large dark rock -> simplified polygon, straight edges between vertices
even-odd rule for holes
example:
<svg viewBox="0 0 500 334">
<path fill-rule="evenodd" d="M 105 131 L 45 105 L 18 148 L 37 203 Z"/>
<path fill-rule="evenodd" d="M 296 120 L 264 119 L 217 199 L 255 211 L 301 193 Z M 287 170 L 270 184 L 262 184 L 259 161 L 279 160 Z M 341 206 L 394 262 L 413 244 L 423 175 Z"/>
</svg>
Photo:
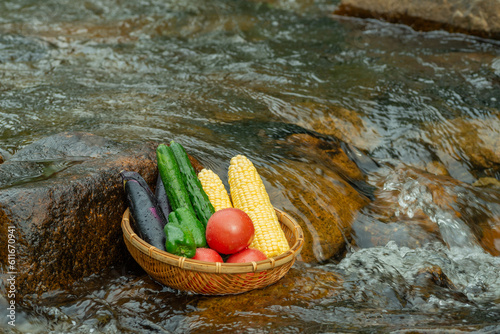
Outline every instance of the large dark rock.
<svg viewBox="0 0 500 334">
<path fill-rule="evenodd" d="M 46 138 L 32 144 L 21 150 L 0 166 L 0 244 L 7 245 L 7 228 L 14 225 L 16 264 L 18 297 L 27 294 L 62 288 L 81 278 L 97 272 L 124 259 L 128 253 L 123 243 L 120 225 L 125 206 L 119 171 L 125 169 L 139 172 L 152 187 L 155 183 L 157 172 L 155 151 L 157 144 L 124 145 L 87 133 L 64 133 Z M 7 264 L 7 247 L 0 247 L 0 268 L 3 273 L 11 271 Z"/>
<path fill-rule="evenodd" d="M 489 38 L 500 39 L 500 0 L 342 0 L 336 13 L 342 15 L 383 19 L 388 21 L 407 24 L 418 30 L 436 30 L 443 29 L 452 32 L 458 32 L 467 33 Z"/>
</svg>

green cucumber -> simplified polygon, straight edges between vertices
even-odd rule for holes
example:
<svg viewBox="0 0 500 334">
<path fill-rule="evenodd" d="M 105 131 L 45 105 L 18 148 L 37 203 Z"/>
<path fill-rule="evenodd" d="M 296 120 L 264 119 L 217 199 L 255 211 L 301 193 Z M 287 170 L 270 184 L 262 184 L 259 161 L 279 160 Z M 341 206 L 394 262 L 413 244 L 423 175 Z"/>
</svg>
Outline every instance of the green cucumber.
<svg viewBox="0 0 500 334">
<path fill-rule="evenodd" d="M 186 187 L 189 198 L 197 217 L 203 224 L 206 227 L 208 220 L 215 211 L 215 210 L 201 184 L 190 161 L 188 156 L 183 146 L 177 142 L 171 141 L 170 143 L 170 147 L 174 155 L 178 165 L 182 179 Z"/>
<path fill-rule="evenodd" d="M 193 237 L 195 244 L 197 248 L 202 248 L 207 246 L 206 239 L 206 232 L 205 227 L 197 218 L 195 214 L 185 207 L 181 207 L 174 211 L 169 214 L 169 221 L 171 222 L 178 223 L 181 227 L 186 229 L 190 232 Z"/>
<path fill-rule="evenodd" d="M 179 167 L 172 150 L 170 147 L 164 144 L 160 144 L 157 148 L 156 152 L 157 154 L 157 162 L 160 175 L 172 209 L 174 211 L 181 207 L 185 207 L 194 213 L 194 211 L 185 185 L 181 176 Z"/>
</svg>

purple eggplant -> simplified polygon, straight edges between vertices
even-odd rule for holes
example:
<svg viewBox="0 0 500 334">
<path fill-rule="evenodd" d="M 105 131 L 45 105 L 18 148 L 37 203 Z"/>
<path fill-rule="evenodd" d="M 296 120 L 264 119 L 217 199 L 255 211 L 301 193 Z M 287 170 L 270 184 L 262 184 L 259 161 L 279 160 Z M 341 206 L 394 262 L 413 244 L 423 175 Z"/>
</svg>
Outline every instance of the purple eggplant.
<svg viewBox="0 0 500 334">
<path fill-rule="evenodd" d="M 158 204 L 162 211 L 168 222 L 168 217 L 171 211 L 171 208 L 165 188 L 161 178 L 161 174 L 158 174 L 156 185 L 155 193 L 156 199 L 157 197 Z"/>
<path fill-rule="evenodd" d="M 167 221 L 161 209 L 155 196 L 140 174 L 135 172 L 123 171 L 119 173 L 123 181 L 126 199 L 137 233 L 143 240 L 161 250 L 165 250 L 165 244 L 166 240 L 164 230 Z"/>
</svg>

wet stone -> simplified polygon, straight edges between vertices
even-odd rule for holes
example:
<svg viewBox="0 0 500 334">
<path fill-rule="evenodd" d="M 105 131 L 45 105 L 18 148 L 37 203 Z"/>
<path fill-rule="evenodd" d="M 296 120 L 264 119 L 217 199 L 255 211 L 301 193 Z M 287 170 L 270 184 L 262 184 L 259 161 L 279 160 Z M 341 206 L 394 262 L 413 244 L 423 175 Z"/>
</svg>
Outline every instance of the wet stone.
<svg viewBox="0 0 500 334">
<path fill-rule="evenodd" d="M 0 149 L 0 164 L 1 164 L 7 160 L 11 157 L 11 154 L 7 151 L 1 148 Z"/>
<path fill-rule="evenodd" d="M 288 145 L 295 146 L 291 154 L 300 157 L 309 156 L 309 158 L 314 160 L 321 164 L 324 164 L 347 179 L 354 181 L 364 181 L 365 176 L 355 162 L 351 160 L 347 153 L 342 148 L 339 141 L 329 141 L 320 139 L 307 134 L 295 134 L 288 137 L 287 140 Z"/>
<path fill-rule="evenodd" d="M 344 15 L 368 18 L 368 17 L 386 20 L 390 22 L 407 24 L 416 29 L 425 31 L 442 29 L 452 32 L 458 32 L 471 34 L 489 38 L 500 39 L 500 21 L 497 14 L 500 10 L 500 1 L 478 0 L 450 0 L 446 1 L 442 0 L 402 0 L 398 1 L 376 0 L 342 0 L 336 12 L 337 14 Z"/>
<path fill-rule="evenodd" d="M 451 280 L 450 280 L 439 266 L 433 266 L 431 267 L 427 267 L 419 270 L 415 279 L 415 284 L 422 286 L 433 285 L 449 289 L 457 289 Z"/>
<path fill-rule="evenodd" d="M 414 279 L 414 286 L 411 287 L 408 295 L 411 296 L 419 295 L 419 297 L 428 300 L 434 296 L 435 296 L 444 300 L 453 300 L 465 304 L 471 304 L 472 302 L 467 298 L 466 294 L 458 289 L 448 276 L 444 273 L 442 268 L 435 265 L 433 266 L 423 268 L 418 271 Z"/>
<path fill-rule="evenodd" d="M 11 175 L 14 167 L 19 170 L 38 171 L 32 167 L 48 161 L 79 161 L 42 178 L 35 178 L 28 182 L 6 186 L 0 190 L 0 221 L 1 243 L 6 245 L 6 228 L 14 225 L 16 242 L 16 265 L 15 269 L 18 273 L 18 290 L 23 294 L 38 293 L 65 287 L 77 280 L 129 258 L 123 240 L 120 225 L 122 215 L 125 209 L 124 196 L 119 171 L 124 169 L 139 172 L 150 186 L 154 186 L 157 174 L 155 149 L 158 144 L 148 143 L 135 146 L 116 143 L 87 133 L 64 133 L 42 139 L 24 148 L 0 166 L 0 179 L 5 179 L 5 174 Z M 2 248 L 0 256 L 2 272 L 13 271 L 7 265 L 6 248 Z"/>
<path fill-rule="evenodd" d="M 499 189 L 500 187 L 500 182 L 498 179 L 491 177 L 482 177 L 484 178 L 480 178 L 475 182 L 471 185 L 478 187 L 496 188 Z"/>
<path fill-rule="evenodd" d="M 323 261 L 342 253 L 351 233 L 351 225 L 361 209 L 369 203 L 369 199 L 364 195 L 356 185 L 364 184 L 364 175 L 341 148 L 339 143 L 325 141 L 308 135 L 299 134 L 289 136 L 283 145 L 289 145 L 297 156 L 307 160 L 307 162 L 295 161 L 285 161 L 274 166 L 274 175 L 263 169 L 261 173 L 269 182 L 287 186 L 273 198 L 276 204 L 282 204 L 291 216 L 301 223 L 305 234 L 305 244 L 301 253 L 301 259 L 306 262 Z M 295 166 L 292 170 L 286 167 L 291 164 Z"/>
<path fill-rule="evenodd" d="M 421 247 L 427 243 L 436 242 L 441 242 L 436 226 L 428 220 L 422 219 L 404 220 L 388 223 L 380 222 L 365 215 L 361 214 L 352 225 L 353 237 L 356 247 L 365 248 L 380 246 L 385 246 L 390 240 L 400 247 L 407 247 L 413 249 Z"/>
<path fill-rule="evenodd" d="M 484 229 L 482 233 L 481 243 L 485 249 L 493 256 L 500 256 L 500 216 L 496 218 L 496 225 L 490 226 Z"/>
<path fill-rule="evenodd" d="M 20 150 L 5 163 L 0 167 L 0 189 L 15 185 L 22 184 L 31 181 L 46 179 L 52 175 L 72 166 L 86 161 L 92 158 L 102 157 L 118 153 L 123 148 L 119 144 L 98 136 L 82 133 L 61 133 L 41 139 L 27 146 Z"/>
<path fill-rule="evenodd" d="M 430 243 L 437 242 L 445 243 L 449 246 L 459 246 L 480 247 L 485 251 L 493 255 L 497 255 L 499 251 L 499 240 L 498 229 L 500 225 L 499 212 L 500 214 L 499 196 L 495 190 L 487 188 L 477 188 L 454 179 L 448 176 L 436 175 L 414 168 L 401 166 L 389 172 L 374 183 L 376 187 L 375 200 L 364 208 L 352 224 L 353 238 L 359 248 L 382 246 L 391 241 L 397 245 L 412 248 L 418 248 Z M 489 210 L 487 215 L 479 209 L 485 210 Z M 475 198 L 474 202 L 469 201 L 470 198 Z"/>
<path fill-rule="evenodd" d="M 270 332 L 281 332 L 284 325 L 281 318 L 283 309 L 289 307 L 314 305 L 315 301 L 333 298 L 342 292 L 343 279 L 338 273 L 308 266 L 297 262 L 284 277 L 274 284 L 263 289 L 252 290 L 243 294 L 222 296 L 213 296 L 201 299 L 196 306 L 197 310 L 190 314 L 187 321 L 197 325 L 197 329 L 203 332 L 216 326 L 218 328 L 223 328 L 237 321 L 251 321 L 254 328 L 268 328 Z M 296 321 L 289 319 L 296 326 L 301 326 L 303 319 Z M 276 308 L 276 300 L 281 300 L 280 305 Z M 205 328 L 208 324 L 209 328 Z"/>
<path fill-rule="evenodd" d="M 485 170 L 487 173 L 492 174 L 499 172 L 500 168 L 500 114 L 486 119 L 473 119 L 457 118 L 449 121 L 450 127 L 445 131 L 435 128 L 435 125 L 428 125 L 429 129 L 430 139 L 434 144 L 435 142 L 442 155 L 455 156 L 457 151 L 461 153 L 460 155 L 466 157 L 466 163 L 469 163 L 481 171 Z M 448 145 L 448 138 L 454 137 L 456 141 L 453 146 Z"/>
<path fill-rule="evenodd" d="M 0 34 L 0 63 L 13 62 L 21 62 L 36 61 L 46 56 L 49 49 L 48 44 L 36 39 L 22 36 L 15 34 L 6 34 L 4 35 Z"/>
<path fill-rule="evenodd" d="M 96 158 L 118 153 L 123 149 L 123 145 L 105 138 L 87 133 L 73 132 L 66 132 L 46 137 L 41 139 L 21 149 L 9 160 L 12 161 L 40 161 L 62 159 L 74 159 L 81 158 L 85 159 L 92 158 Z"/>
<path fill-rule="evenodd" d="M 306 128 L 313 130 L 319 133 L 335 137 L 342 141 L 353 145 L 362 150 L 371 150 L 377 147 L 380 143 L 380 135 L 376 128 L 367 123 L 358 112 L 339 107 L 326 106 L 321 104 L 307 103 L 303 103 L 302 107 L 310 110 L 310 114 L 319 114 L 299 123 Z"/>
</svg>

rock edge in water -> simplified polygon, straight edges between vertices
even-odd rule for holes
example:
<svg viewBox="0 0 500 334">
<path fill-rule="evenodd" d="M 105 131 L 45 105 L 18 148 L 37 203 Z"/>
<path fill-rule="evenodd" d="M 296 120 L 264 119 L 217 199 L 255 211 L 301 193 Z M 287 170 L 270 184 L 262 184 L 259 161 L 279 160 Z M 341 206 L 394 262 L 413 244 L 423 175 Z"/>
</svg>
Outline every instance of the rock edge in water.
<svg viewBox="0 0 500 334">
<path fill-rule="evenodd" d="M 158 143 L 148 143 L 137 145 L 124 145 L 87 133 L 70 132 L 51 136 L 29 145 L 0 165 L 0 179 L 26 167 L 28 170 L 38 163 L 61 159 L 72 163 L 46 177 L 37 178 L 0 188 L 0 244 L 7 245 L 7 229 L 14 226 L 15 240 L 15 266 L 10 268 L 8 262 L 7 246 L 0 249 L 0 273 L 16 272 L 17 298 L 21 299 L 25 295 L 63 288 L 82 278 L 125 260 L 129 255 L 124 245 L 120 225 L 125 206 L 123 189 L 118 171 L 125 169 L 139 172 L 150 185 L 154 185 L 157 173 L 155 151 Z"/>
<path fill-rule="evenodd" d="M 417 30 L 427 31 L 436 30 L 445 30 L 451 32 L 470 34 L 485 38 L 500 39 L 500 0 L 342 0 L 335 14 L 339 15 L 381 19 L 393 23 L 402 23 L 408 25 Z"/>
</svg>

